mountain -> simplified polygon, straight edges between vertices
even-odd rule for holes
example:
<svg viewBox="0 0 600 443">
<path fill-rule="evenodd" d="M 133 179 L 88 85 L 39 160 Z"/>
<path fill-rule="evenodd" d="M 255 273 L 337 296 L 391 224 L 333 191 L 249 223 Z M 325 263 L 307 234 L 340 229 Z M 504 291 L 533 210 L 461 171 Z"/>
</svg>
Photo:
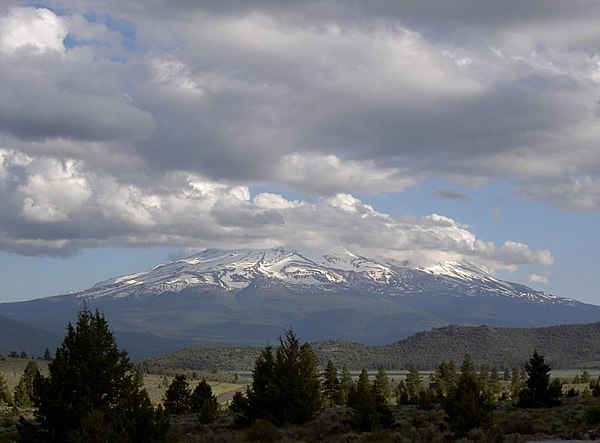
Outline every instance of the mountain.
<svg viewBox="0 0 600 443">
<path fill-rule="evenodd" d="M 600 323 L 555 326 L 540 328 L 505 328 L 485 326 L 448 326 L 418 333 L 399 341 L 384 345 L 369 345 L 340 341 L 328 341 L 311 343 L 320 364 L 323 368 L 330 359 L 339 368 L 345 366 L 353 371 L 363 368 L 376 369 L 382 364 L 386 369 L 406 369 L 410 367 L 431 370 L 444 361 L 454 361 L 459 365 L 465 354 L 469 354 L 477 365 L 489 368 L 510 369 L 513 365 L 522 366 L 530 357 L 534 349 L 545 355 L 545 359 L 553 369 L 596 368 L 600 367 Z M 259 347 L 191 347 L 147 359 L 147 364 L 196 370 L 241 371 L 250 371 L 263 348 Z"/>
<path fill-rule="evenodd" d="M 0 317 L 0 355 L 6 355 L 13 351 L 19 354 L 24 350 L 31 356 L 42 356 L 46 348 L 53 349 L 60 344 L 61 338 L 58 334 L 53 334 L 47 331 L 37 327 L 31 326 L 8 319 Z"/>
<path fill-rule="evenodd" d="M 292 327 L 305 340 L 341 339 L 369 343 L 385 343 L 404 338 L 416 332 L 452 324 L 527 327 L 572 323 L 588 323 L 600 320 L 600 307 L 536 291 L 526 286 L 500 280 L 469 263 L 446 262 L 427 268 L 413 268 L 401 262 L 363 257 L 342 249 L 320 256 L 278 248 L 262 250 L 249 249 L 232 251 L 209 249 L 187 258 L 160 265 L 146 271 L 110 279 L 81 292 L 23 302 L 0 304 L 0 316 L 55 333 L 63 333 L 66 322 L 74 320 L 77 311 L 85 303 L 91 308 L 97 307 L 104 311 L 120 345 L 126 347 L 134 359 L 191 345 L 224 345 L 233 344 L 262 345 L 268 341 L 274 342 L 284 329 Z"/>
</svg>

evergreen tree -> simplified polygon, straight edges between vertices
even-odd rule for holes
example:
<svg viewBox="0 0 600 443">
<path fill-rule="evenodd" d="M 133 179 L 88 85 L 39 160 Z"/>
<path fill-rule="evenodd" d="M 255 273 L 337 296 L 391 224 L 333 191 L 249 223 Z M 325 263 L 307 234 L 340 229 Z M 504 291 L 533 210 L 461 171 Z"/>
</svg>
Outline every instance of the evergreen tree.
<svg viewBox="0 0 600 443">
<path fill-rule="evenodd" d="M 511 372 L 510 385 L 510 393 L 512 399 L 519 399 L 520 394 L 524 386 L 524 383 L 519 368 L 514 365 Z"/>
<path fill-rule="evenodd" d="M 213 393 L 211 386 L 203 379 L 195 388 L 191 395 L 190 404 L 191 412 L 196 412 L 199 416 L 199 421 L 204 424 L 214 422 L 218 408 L 217 400 Z"/>
<path fill-rule="evenodd" d="M 5 377 L 1 372 L 0 375 L 0 404 L 5 403 L 3 404 L 11 405 L 13 402 L 12 396 L 8 387 L 7 381 Z"/>
<path fill-rule="evenodd" d="M 497 367 L 494 367 L 490 374 L 489 383 L 489 389 L 492 397 L 494 398 L 501 393 L 502 389 L 501 376 Z"/>
<path fill-rule="evenodd" d="M 48 361 L 52 360 L 51 354 L 48 348 L 46 348 L 43 355 L 43 360 Z"/>
<path fill-rule="evenodd" d="M 551 385 L 550 380 L 550 368 L 545 362 L 544 356 L 535 351 L 526 364 L 525 369 L 528 377 L 526 381 L 526 385 L 519 395 L 519 406 L 524 407 L 536 407 L 553 406 L 558 404 L 562 389 L 559 382 Z"/>
<path fill-rule="evenodd" d="M 27 365 L 21 378 L 15 388 L 14 395 L 14 405 L 21 408 L 29 408 L 33 406 L 34 402 L 34 384 L 36 380 L 40 375 L 39 369 L 34 360 L 30 360 Z"/>
<path fill-rule="evenodd" d="M 379 365 L 377 375 L 376 373 L 375 381 L 374 385 L 377 391 L 378 395 L 387 401 L 391 394 L 390 382 L 383 365 Z"/>
<path fill-rule="evenodd" d="M 354 388 L 355 384 L 350 373 L 345 364 L 344 364 L 341 371 L 340 378 L 340 404 L 344 405 L 347 404 L 349 394 L 352 390 Z"/>
<path fill-rule="evenodd" d="M 330 359 L 327 363 L 323 376 L 322 391 L 323 399 L 328 406 L 340 404 L 341 394 L 341 386 L 340 381 L 337 374 L 337 369 Z"/>
<path fill-rule="evenodd" d="M 276 422 L 283 423 L 289 422 L 296 423 L 303 423 L 315 417 L 320 408 L 321 402 L 320 392 L 321 388 L 319 378 L 317 359 L 310 345 L 306 343 L 301 346 L 297 337 L 291 330 L 286 332 L 285 340 L 280 337 L 280 344 L 277 348 L 274 369 L 274 378 L 277 395 L 277 407 L 275 411 Z"/>
<path fill-rule="evenodd" d="M 405 382 L 408 393 L 409 398 L 411 403 L 415 403 L 418 401 L 421 391 L 423 388 L 423 384 L 421 375 L 417 369 L 412 366 L 409 370 L 405 380 Z"/>
<path fill-rule="evenodd" d="M 454 361 L 447 362 L 443 361 L 436 369 L 433 375 L 430 388 L 438 399 L 444 399 L 455 386 L 458 380 L 458 371 Z"/>
<path fill-rule="evenodd" d="M 372 388 L 369 378 L 367 370 L 363 369 L 358 378 L 356 384 L 350 392 L 348 398 L 348 406 L 353 409 L 355 413 L 353 417 L 353 427 L 358 430 L 363 431 L 369 431 L 377 427 L 379 422 L 376 410 L 377 406 L 375 392 Z"/>
<path fill-rule="evenodd" d="M 245 415 L 251 420 L 261 418 L 273 421 L 273 414 L 276 407 L 277 394 L 275 383 L 275 377 L 274 358 L 271 346 L 266 346 L 257 359 L 253 371 L 253 379 L 251 388 L 248 391 L 248 401 L 247 403 L 248 409 Z"/>
<path fill-rule="evenodd" d="M 171 383 L 166 390 L 163 405 L 168 412 L 172 414 L 184 414 L 190 411 L 191 395 L 191 391 L 185 375 L 176 375 Z"/>
<path fill-rule="evenodd" d="M 280 337 L 280 342 L 274 359 L 271 348 L 267 346 L 257 360 L 254 368 L 252 386 L 248 393 L 248 411 L 246 415 L 249 419 L 265 419 L 279 423 L 303 423 L 315 417 L 321 406 L 321 385 L 319 379 L 317 359 L 309 343 L 301 346 L 295 334 L 291 331 L 287 331 L 284 339 Z"/>
<path fill-rule="evenodd" d="M 54 442 L 85 441 L 113 441 L 150 442 L 163 440 L 169 425 L 168 418 L 161 408 L 153 409 L 147 394 L 134 380 L 131 373 L 132 367 L 125 352 L 118 349 L 104 316 L 97 311 L 93 314 L 85 307 L 78 315 L 76 325 L 68 324 L 66 337 L 49 366 L 49 377 L 37 377 L 34 385 L 37 426 L 22 425 L 19 430 L 23 441 L 33 441 L 37 440 Z"/>
<path fill-rule="evenodd" d="M 450 393 L 444 404 L 444 408 L 447 414 L 450 427 L 456 437 L 465 437 L 470 429 L 481 427 L 487 424 L 490 419 L 491 413 L 491 405 L 488 398 L 484 394 L 480 381 L 473 362 L 469 355 L 466 355 L 461 366 L 461 373 L 457 385 Z"/>
</svg>

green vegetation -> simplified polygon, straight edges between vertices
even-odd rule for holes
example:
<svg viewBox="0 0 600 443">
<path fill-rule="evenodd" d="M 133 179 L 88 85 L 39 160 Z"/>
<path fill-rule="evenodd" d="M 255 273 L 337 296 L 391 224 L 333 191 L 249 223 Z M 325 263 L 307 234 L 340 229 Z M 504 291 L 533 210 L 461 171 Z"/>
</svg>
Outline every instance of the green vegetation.
<svg viewBox="0 0 600 443">
<path fill-rule="evenodd" d="M 383 346 L 375 346 L 337 341 L 320 342 L 311 344 L 320 366 L 324 368 L 329 360 L 339 368 L 343 366 L 358 370 L 364 367 L 373 371 L 382 366 L 387 370 L 415 368 L 422 370 L 435 368 L 441 361 L 461 361 L 465 354 L 469 354 L 478 367 L 484 367 L 488 370 L 511 370 L 513 366 L 521 367 L 535 348 L 544 354 L 549 365 L 555 369 L 564 368 L 594 368 L 600 365 L 600 323 L 579 325 L 567 325 L 539 328 L 518 328 L 450 326 L 419 333 L 404 340 Z M 198 347 L 183 349 L 179 351 L 153 358 L 147 361 L 151 366 L 187 368 L 195 370 L 250 371 L 262 349 L 255 347 Z"/>
<path fill-rule="evenodd" d="M 374 371 L 350 372 L 345 365 L 340 368 L 329 360 L 320 374 L 313 345 L 301 342 L 292 331 L 287 331 L 276 347 L 265 346 L 257 356 L 247 390 L 237 393 L 229 403 L 218 404 L 215 392 L 233 391 L 247 382 L 236 375 L 157 367 L 146 363 L 132 366 L 125 353 L 117 349 L 103 316 L 83 310 L 74 326 L 69 325 L 66 336 L 53 361 L 13 358 L 0 360 L 0 441 L 169 441 L 180 442 L 205 441 L 354 441 L 476 442 L 499 441 L 525 441 L 542 438 L 594 439 L 600 437 L 600 379 L 596 370 L 561 372 L 562 379 L 553 378 L 545 356 L 535 350 L 524 360 L 502 374 L 497 366 L 479 365 L 467 354 L 459 368 L 453 360 L 441 361 L 429 372 L 415 366 L 402 373 L 390 371 L 382 364 Z M 171 416 L 152 404 L 162 403 Z M 151 367 L 160 369 L 161 373 L 151 372 Z"/>
<path fill-rule="evenodd" d="M 35 376 L 33 388 L 33 396 L 35 408 L 35 424 L 22 421 L 19 432 L 23 441 L 138 441 L 142 442 L 159 441 L 165 437 L 168 426 L 168 418 L 161 408 L 156 409 L 151 405 L 147 394 L 135 381 L 126 352 L 118 350 L 105 318 L 97 310 L 94 315 L 85 308 L 79 313 L 76 325 L 67 325 L 67 334 L 54 359 L 49 365 L 49 377 Z"/>
</svg>

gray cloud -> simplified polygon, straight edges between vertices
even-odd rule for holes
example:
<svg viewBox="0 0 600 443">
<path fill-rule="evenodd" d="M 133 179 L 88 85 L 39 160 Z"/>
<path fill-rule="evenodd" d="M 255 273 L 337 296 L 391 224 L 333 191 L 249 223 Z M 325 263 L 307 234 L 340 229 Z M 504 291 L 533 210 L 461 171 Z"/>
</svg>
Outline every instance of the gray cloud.
<svg viewBox="0 0 600 443">
<path fill-rule="evenodd" d="M 598 114 L 600 30 L 595 22 L 600 5 L 564 1 L 453 2 L 409 1 L 341 2 L 333 1 L 283 2 L 121 1 L 56 1 L 47 2 L 62 12 L 2 5 L 0 33 L 0 204 L 0 248 L 27 254 L 70 254 L 78 248 L 100 245 L 238 245 L 294 243 L 310 246 L 333 240 L 422 262 L 444 258 L 473 258 L 494 267 L 553 262 L 550 254 L 511 241 L 498 245 L 475 238 L 469 229 L 443 217 L 393 220 L 352 197 L 352 193 L 398 192 L 431 177 L 459 177 L 465 182 L 500 178 L 518 183 L 524 196 L 573 210 L 600 210 L 594 190 L 600 171 Z M 312 196 L 295 203 L 273 194 L 250 198 L 251 187 L 264 184 Z M 433 195 L 442 198 L 465 198 L 460 194 L 442 188 Z M 108 15 L 126 25 L 123 29 L 102 21 Z M 76 47 L 64 47 L 67 34 Z"/>
<path fill-rule="evenodd" d="M 453 190 L 445 189 L 437 189 L 432 195 L 437 198 L 455 200 L 461 200 L 465 201 L 468 200 L 468 196 L 466 195 Z"/>
</svg>

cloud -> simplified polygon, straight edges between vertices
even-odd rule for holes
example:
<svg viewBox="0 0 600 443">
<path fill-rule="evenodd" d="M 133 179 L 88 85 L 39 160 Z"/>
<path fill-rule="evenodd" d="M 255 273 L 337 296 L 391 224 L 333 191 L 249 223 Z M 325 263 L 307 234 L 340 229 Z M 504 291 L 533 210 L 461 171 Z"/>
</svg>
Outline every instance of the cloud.
<svg viewBox="0 0 600 443">
<path fill-rule="evenodd" d="M 544 181 L 531 183 L 523 187 L 519 192 L 520 194 L 533 199 L 544 201 L 554 206 L 560 207 L 575 211 L 584 212 L 600 211 L 600 177 L 596 176 L 584 176 L 582 177 L 571 177 L 566 180 L 561 180 L 549 182 Z"/>
<path fill-rule="evenodd" d="M 468 196 L 466 196 L 466 195 L 453 190 L 445 189 L 437 189 L 432 195 L 437 198 L 455 200 L 461 200 L 465 201 L 468 200 Z"/>
<path fill-rule="evenodd" d="M 497 243 L 475 237 L 471 228 L 443 215 L 392 217 L 366 204 L 358 195 L 369 193 L 396 193 L 434 177 L 478 185 L 497 178 L 520 186 L 518 195 L 574 211 L 599 211 L 600 154 L 597 98 L 600 93 L 600 29 L 595 22 L 600 6 L 585 1 L 482 2 L 382 1 L 368 2 L 315 1 L 177 2 L 151 0 L 142 7 L 134 0 L 48 0 L 48 8 L 20 7 L 14 0 L 0 7 L 0 127 L 0 248 L 27 254 L 69 254 L 81 248 L 103 245 L 137 246 L 158 245 L 270 246 L 284 243 L 313 247 L 339 242 L 367 252 L 425 263 L 447 259 L 468 259 L 495 268 L 554 262 L 551 253 L 508 240 Z M 292 191 L 301 196 L 293 201 L 274 191 L 253 196 L 257 186 Z M 433 197 L 465 200 L 465 194 L 438 188 Z"/>
<path fill-rule="evenodd" d="M 241 185 L 274 184 L 307 194 L 399 192 L 417 182 L 441 174 L 473 183 L 492 178 L 513 180 L 528 189 L 533 181 L 564 179 L 575 174 L 597 176 L 600 170 L 596 97 L 600 91 L 599 32 L 591 17 L 599 8 L 586 2 L 570 9 L 554 1 L 527 5 L 512 3 L 501 8 L 471 1 L 439 7 L 427 2 L 375 2 L 370 4 L 312 1 L 305 5 L 258 1 L 219 7 L 210 2 L 179 3 L 177 8 L 161 0 L 155 0 L 143 10 L 133 1 L 83 1 L 76 6 L 59 0 L 47 2 L 62 14 L 47 9 L 11 7 L 5 10 L 0 35 L 0 86 L 0 130 L 13 138 L 9 147 L 32 153 L 23 143 L 71 143 L 72 157 L 89 160 L 88 143 L 102 144 L 110 157 L 126 154 L 134 163 L 161 173 L 191 172 L 218 182 L 234 182 Z M 125 30 L 113 25 L 114 21 L 128 24 Z"/>
<path fill-rule="evenodd" d="M 545 285 L 549 284 L 550 280 L 549 276 L 544 274 L 544 275 L 533 273 L 528 278 L 529 283 L 541 284 Z"/>
<path fill-rule="evenodd" d="M 248 187 L 213 182 L 192 174 L 171 174 L 144 188 L 132 183 L 121 182 L 110 176 L 86 170 L 84 162 L 72 160 L 60 161 L 32 157 L 0 149 L 0 204 L 7 209 L 0 216 L 0 247 L 22 254 L 43 255 L 68 255 L 83 247 L 116 245 L 123 246 L 234 247 L 290 245 L 301 248 L 324 250 L 343 244 L 358 252 L 410 261 L 416 264 L 429 264 L 449 259 L 475 261 L 491 269 L 525 264 L 551 264 L 553 259 L 549 251 L 533 251 L 526 244 L 507 242 L 500 246 L 477 238 L 467 227 L 448 217 L 433 214 L 418 218 L 407 216 L 396 218 L 381 212 L 352 195 L 339 193 L 315 201 L 291 200 L 275 193 L 260 193 L 252 197 Z"/>
<path fill-rule="evenodd" d="M 0 51 L 5 52 L 15 52 L 23 48 L 29 48 L 38 51 L 43 51 L 52 50 L 60 52 L 64 52 L 64 48 L 63 41 L 67 33 L 67 29 L 62 20 L 48 9 L 40 8 L 11 8 L 6 16 L 0 18 Z"/>
</svg>

